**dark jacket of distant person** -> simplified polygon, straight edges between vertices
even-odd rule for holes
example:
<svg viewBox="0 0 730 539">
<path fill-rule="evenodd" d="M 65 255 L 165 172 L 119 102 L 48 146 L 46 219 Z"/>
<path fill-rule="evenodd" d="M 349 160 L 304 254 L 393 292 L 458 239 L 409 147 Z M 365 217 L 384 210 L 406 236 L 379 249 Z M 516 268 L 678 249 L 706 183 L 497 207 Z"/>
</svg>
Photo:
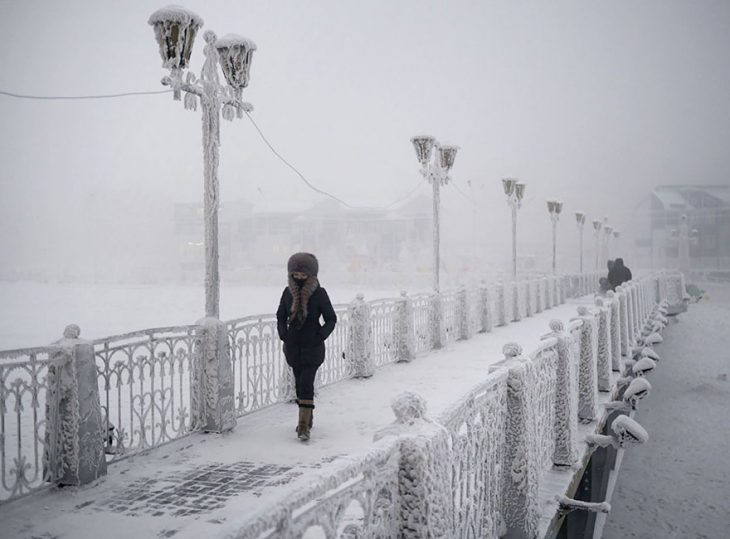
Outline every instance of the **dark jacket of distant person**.
<svg viewBox="0 0 730 539">
<path fill-rule="evenodd" d="M 306 315 L 302 321 L 291 316 L 293 299 L 292 290 L 297 291 L 297 284 L 290 279 L 289 286 L 283 290 L 277 314 L 277 328 L 279 336 L 284 344 L 284 352 L 287 363 L 293 367 L 299 365 L 321 365 L 325 357 L 325 347 L 324 342 L 334 330 L 337 321 L 337 317 L 326 290 L 318 284 L 316 277 L 310 276 L 304 286 L 310 294 L 306 303 Z M 320 316 L 324 319 L 324 324 L 320 324 Z"/>
<path fill-rule="evenodd" d="M 613 290 L 618 286 L 632 279 L 632 274 L 629 268 L 623 264 L 623 258 L 616 258 L 613 266 L 609 272 L 608 277 L 609 282 Z"/>
</svg>

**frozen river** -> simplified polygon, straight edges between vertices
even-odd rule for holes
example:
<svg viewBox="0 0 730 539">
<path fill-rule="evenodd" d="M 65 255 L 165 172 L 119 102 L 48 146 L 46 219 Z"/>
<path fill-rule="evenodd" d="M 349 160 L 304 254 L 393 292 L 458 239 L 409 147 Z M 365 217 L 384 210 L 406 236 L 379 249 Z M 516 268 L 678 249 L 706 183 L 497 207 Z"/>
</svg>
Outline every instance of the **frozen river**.
<svg viewBox="0 0 730 539">
<path fill-rule="evenodd" d="M 93 339 L 148 328 L 192 324 L 204 315 L 204 293 L 202 285 L 95 285 L 18 282 L 0 282 L 0 350 L 25 347 L 44 346 L 60 338 L 66 325 L 73 323 L 80 325 L 82 338 Z M 255 286 L 221 284 L 220 311 L 222 321 L 250 315 L 275 313 L 285 283 L 280 286 L 263 285 Z M 367 300 L 398 296 L 399 289 L 365 289 L 352 286 L 329 286 L 324 282 L 333 303 L 350 303 L 358 292 L 364 292 Z"/>
</svg>

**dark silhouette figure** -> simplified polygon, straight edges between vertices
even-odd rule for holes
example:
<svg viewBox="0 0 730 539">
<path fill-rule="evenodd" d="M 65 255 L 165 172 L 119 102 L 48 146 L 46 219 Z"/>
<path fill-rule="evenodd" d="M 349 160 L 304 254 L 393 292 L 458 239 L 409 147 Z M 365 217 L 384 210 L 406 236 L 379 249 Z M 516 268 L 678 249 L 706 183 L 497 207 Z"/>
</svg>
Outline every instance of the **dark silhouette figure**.
<svg viewBox="0 0 730 539">
<path fill-rule="evenodd" d="M 616 287 L 632 279 L 632 274 L 629 268 L 625 266 L 622 258 L 616 258 L 613 265 L 608 274 L 608 280 L 612 290 L 615 290 Z"/>
</svg>

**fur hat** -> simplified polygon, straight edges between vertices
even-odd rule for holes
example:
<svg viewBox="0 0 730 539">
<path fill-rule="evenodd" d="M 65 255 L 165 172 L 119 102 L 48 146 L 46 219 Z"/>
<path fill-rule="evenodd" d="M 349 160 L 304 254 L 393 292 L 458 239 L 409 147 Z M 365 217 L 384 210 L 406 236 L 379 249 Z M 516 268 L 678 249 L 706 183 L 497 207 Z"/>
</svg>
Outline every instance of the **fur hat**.
<svg viewBox="0 0 730 539">
<path fill-rule="evenodd" d="M 289 258 L 287 266 L 288 272 L 290 275 L 295 272 L 302 272 L 312 277 L 316 277 L 318 273 L 318 266 L 319 266 L 317 258 L 311 253 L 300 252 L 294 254 Z"/>
</svg>

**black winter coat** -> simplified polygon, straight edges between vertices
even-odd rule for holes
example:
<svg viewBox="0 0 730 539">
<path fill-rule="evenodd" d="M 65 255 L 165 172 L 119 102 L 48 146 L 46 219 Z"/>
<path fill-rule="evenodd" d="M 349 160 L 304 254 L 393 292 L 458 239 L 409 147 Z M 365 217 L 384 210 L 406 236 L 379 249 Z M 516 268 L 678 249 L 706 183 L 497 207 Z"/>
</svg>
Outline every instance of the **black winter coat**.
<svg viewBox="0 0 730 539">
<path fill-rule="evenodd" d="M 618 286 L 632 279 L 632 274 L 629 268 L 623 265 L 622 259 L 617 259 L 608 274 L 608 279 L 611 286 L 613 290 Z"/>
<path fill-rule="evenodd" d="M 292 294 L 288 287 L 284 289 L 277 312 L 277 327 L 279 336 L 284 344 L 284 353 L 288 364 L 293 367 L 300 365 L 321 365 L 325 357 L 325 347 L 324 342 L 334 330 L 337 321 L 337 317 L 326 290 L 320 286 L 312 293 L 307 305 L 307 317 L 302 327 L 298 329 L 288 326 L 287 320 L 292 306 Z M 324 324 L 320 326 L 320 317 L 324 318 Z"/>
</svg>

